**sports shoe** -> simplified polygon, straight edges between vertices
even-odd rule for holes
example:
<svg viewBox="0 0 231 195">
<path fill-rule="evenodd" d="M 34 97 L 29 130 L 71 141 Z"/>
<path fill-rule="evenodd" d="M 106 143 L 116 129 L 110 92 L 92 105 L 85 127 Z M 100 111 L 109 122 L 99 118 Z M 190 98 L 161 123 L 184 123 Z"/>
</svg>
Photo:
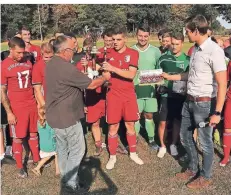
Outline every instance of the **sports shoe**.
<svg viewBox="0 0 231 195">
<path fill-rule="evenodd" d="M 224 167 L 231 162 L 230 161 L 229 159 L 225 159 L 225 158 L 218 164 L 222 167 Z"/>
<path fill-rule="evenodd" d="M 180 179 L 181 180 L 186 180 L 186 181 L 191 179 L 192 178 L 196 176 L 196 174 L 190 170 L 188 169 L 184 172 L 178 173 L 176 174 L 176 178 Z"/>
<path fill-rule="evenodd" d="M 73 187 L 68 185 L 64 185 L 62 188 L 62 193 L 60 194 L 65 195 L 72 195 L 70 194 L 77 195 L 83 195 L 88 193 L 89 189 L 89 187 L 85 187 L 80 185 L 77 187 Z"/>
<path fill-rule="evenodd" d="M 19 170 L 18 176 L 22 178 L 27 178 L 28 176 L 27 172 L 26 172 L 23 168 Z"/>
<path fill-rule="evenodd" d="M 94 156 L 100 156 L 100 154 L 101 154 L 103 150 L 102 147 L 97 147 L 97 145 L 94 153 Z"/>
<path fill-rule="evenodd" d="M 170 146 L 170 152 L 172 156 L 177 156 L 178 155 L 178 151 L 176 145 L 172 144 Z"/>
<path fill-rule="evenodd" d="M 6 156 L 5 154 L 5 157 L 1 160 L 1 164 L 15 165 L 16 163 L 16 161 L 10 156 Z"/>
<path fill-rule="evenodd" d="M 186 186 L 191 189 L 200 189 L 208 187 L 212 182 L 212 181 L 211 179 L 207 179 L 201 176 L 199 177 L 195 180 L 187 184 Z"/>
<path fill-rule="evenodd" d="M 160 147 L 157 155 L 158 158 L 163 158 L 166 153 L 167 152 L 166 147 Z"/>
<path fill-rule="evenodd" d="M 113 169 L 116 162 L 116 155 L 110 155 L 109 161 L 108 162 L 106 166 L 106 169 L 110 170 Z"/>
<path fill-rule="evenodd" d="M 137 164 L 142 165 L 145 163 L 137 156 L 139 155 L 135 152 L 134 152 L 130 153 L 130 155 L 131 160 L 132 160 Z"/>
<path fill-rule="evenodd" d="M 159 146 L 155 143 L 157 142 L 153 141 L 148 144 L 151 149 L 154 150 L 158 150 L 159 148 Z"/>
</svg>

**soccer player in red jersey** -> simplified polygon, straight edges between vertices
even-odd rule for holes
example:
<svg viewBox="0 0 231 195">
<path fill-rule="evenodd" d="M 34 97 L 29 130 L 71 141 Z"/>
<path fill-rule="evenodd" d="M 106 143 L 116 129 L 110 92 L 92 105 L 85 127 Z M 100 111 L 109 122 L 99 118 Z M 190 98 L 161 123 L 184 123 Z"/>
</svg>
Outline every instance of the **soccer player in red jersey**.
<svg viewBox="0 0 231 195">
<path fill-rule="evenodd" d="M 44 107 L 45 103 L 45 85 L 44 87 L 45 81 L 45 70 L 46 62 L 47 62 L 52 58 L 54 54 L 53 47 L 50 43 L 44 43 L 41 45 L 41 49 L 42 59 L 40 60 L 34 65 L 32 73 L 32 83 L 34 87 L 35 94 L 37 101 L 38 105 L 38 109 Z"/>
<path fill-rule="evenodd" d="M 30 53 L 33 54 L 34 58 L 35 58 L 35 62 L 39 61 L 41 58 L 41 51 L 39 46 L 35 45 L 34 46 L 31 42 L 31 33 L 29 28 L 25 26 L 22 26 L 19 31 L 19 32 L 21 35 L 21 37 L 25 43 L 26 44 L 25 51 Z"/>
<path fill-rule="evenodd" d="M 134 87 L 133 80 L 136 74 L 138 65 L 138 59 L 139 55 L 138 52 L 126 46 L 126 32 L 125 28 L 117 27 L 114 30 L 112 37 L 114 42 L 114 48 L 108 57 L 108 61 L 103 62 L 103 69 L 112 73 L 110 81 L 111 85 L 107 94 L 106 103 L 106 112 L 107 122 L 109 125 L 108 146 L 109 146 L 110 157 L 108 162 L 106 166 L 107 169 L 113 169 L 116 162 L 116 151 L 118 144 L 118 131 L 120 122 L 123 117 L 127 131 L 126 135 L 129 147 L 130 153 L 130 158 L 139 165 L 143 165 L 143 161 L 139 158 L 136 152 L 136 132 L 134 127 L 135 123 L 139 118 L 139 114 L 135 91 Z"/>
<path fill-rule="evenodd" d="M 229 82 L 229 88 L 227 92 L 224 113 L 224 125 L 223 142 L 223 147 L 224 157 L 222 161 L 220 162 L 220 166 L 224 167 L 225 166 L 229 163 L 230 159 L 231 143 L 231 83 L 230 85 L 231 79 L 231 60 L 230 60 L 228 65 L 228 69 L 227 74 L 228 72 L 227 78 Z"/>
<path fill-rule="evenodd" d="M 102 142 L 100 125 L 100 121 L 101 117 L 105 116 L 105 105 L 106 93 L 105 88 L 98 87 L 96 90 L 86 90 L 85 97 L 85 101 L 86 121 L 90 124 L 91 124 L 92 133 L 95 141 L 96 150 L 94 154 L 95 156 L 99 156 L 101 154 L 102 150 Z M 86 52 L 86 56 L 79 61 L 76 65 L 77 69 L 82 72 L 85 72 L 84 67 L 84 66 L 88 68 L 88 74 L 91 74 L 92 68 L 93 70 L 92 63 L 92 59 L 89 53 L 87 52 Z M 87 49 L 85 50 L 88 51 L 93 45 L 92 39 L 86 38 L 83 43 L 83 47 Z M 95 66 L 97 70 L 101 67 L 98 65 Z M 88 76 L 92 78 L 94 76 Z"/>
<path fill-rule="evenodd" d="M 31 79 L 32 69 L 32 64 L 28 61 L 23 61 L 23 54 L 25 50 L 25 44 L 22 39 L 17 37 L 13 37 L 9 42 L 10 51 L 10 55 L 2 62 L 1 66 L 1 88 L 2 102 L 7 114 L 8 122 L 10 126 L 10 132 L 13 139 L 13 143 L 12 145 L 14 156 L 16 160 L 17 166 L 20 170 L 18 175 L 23 178 L 27 177 L 27 171 L 23 168 L 22 157 L 22 150 L 23 152 L 22 142 L 23 138 L 27 137 L 28 132 L 28 128 L 30 136 L 29 141 L 29 145 L 32 152 L 34 162 L 38 162 L 40 160 L 38 147 L 37 124 L 37 120 L 38 118 L 36 102 L 34 95 L 33 90 Z"/>
</svg>

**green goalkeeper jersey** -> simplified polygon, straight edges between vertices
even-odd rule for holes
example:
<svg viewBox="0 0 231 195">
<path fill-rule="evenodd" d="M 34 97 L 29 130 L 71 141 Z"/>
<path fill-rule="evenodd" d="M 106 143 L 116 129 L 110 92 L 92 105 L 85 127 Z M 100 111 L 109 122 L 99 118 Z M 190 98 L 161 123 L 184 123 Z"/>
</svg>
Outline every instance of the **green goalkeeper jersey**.
<svg viewBox="0 0 231 195">
<path fill-rule="evenodd" d="M 140 71 L 145 70 L 153 70 L 157 68 L 157 63 L 161 55 L 160 49 L 156 47 L 149 44 L 149 46 L 144 50 L 140 50 L 138 46 L 136 45 L 135 45 L 131 47 L 139 52 L 138 70 L 136 75 L 134 79 L 134 83 L 137 97 L 139 99 L 146 99 L 155 97 L 155 91 L 154 87 L 150 85 L 144 86 L 140 86 L 139 83 L 138 76 Z"/>
<path fill-rule="evenodd" d="M 163 71 L 164 72 L 170 74 L 179 74 L 188 71 L 190 59 L 190 57 L 186 55 L 186 54 L 182 52 L 180 56 L 177 56 L 173 55 L 169 50 L 168 52 L 162 55 L 159 60 L 157 67 L 162 69 Z M 167 93 L 161 96 L 166 97 L 173 95 L 177 95 L 175 91 L 174 89 L 173 91 L 174 85 L 179 87 L 185 85 L 185 91 L 186 89 L 186 81 L 169 81 L 165 80 L 165 84 L 164 84 L 168 89 L 168 93 Z M 182 95 L 181 93 L 178 94 Z"/>
</svg>

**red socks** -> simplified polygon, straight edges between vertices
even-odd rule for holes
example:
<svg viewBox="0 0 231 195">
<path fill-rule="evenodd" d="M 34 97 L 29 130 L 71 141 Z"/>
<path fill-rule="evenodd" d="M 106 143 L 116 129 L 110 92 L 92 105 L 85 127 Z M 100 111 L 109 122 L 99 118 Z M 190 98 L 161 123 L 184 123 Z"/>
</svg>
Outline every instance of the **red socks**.
<svg viewBox="0 0 231 195">
<path fill-rule="evenodd" d="M 116 134 L 112 136 L 109 134 L 108 135 L 108 143 L 109 151 L 110 155 L 116 155 L 116 151 L 118 146 L 118 134 Z"/>
<path fill-rule="evenodd" d="M 12 147 L 12 148 L 15 160 L 16 160 L 17 168 L 21 169 L 23 168 L 22 157 L 22 152 L 23 150 L 22 143 L 17 143 L 14 141 L 13 140 Z"/>
<path fill-rule="evenodd" d="M 129 146 L 130 153 L 132 153 L 136 152 L 136 133 L 132 134 L 127 133 L 126 135 L 128 144 Z"/>
<path fill-rule="evenodd" d="M 30 137 L 29 141 L 28 142 L 32 153 L 33 159 L 34 162 L 38 162 L 40 160 L 39 151 L 39 147 L 38 136 L 33 136 L 35 137 Z"/>
<path fill-rule="evenodd" d="M 231 143 L 231 133 L 224 133 L 223 136 L 223 145 L 224 157 L 224 161 L 227 161 L 227 163 L 230 157 Z"/>
</svg>

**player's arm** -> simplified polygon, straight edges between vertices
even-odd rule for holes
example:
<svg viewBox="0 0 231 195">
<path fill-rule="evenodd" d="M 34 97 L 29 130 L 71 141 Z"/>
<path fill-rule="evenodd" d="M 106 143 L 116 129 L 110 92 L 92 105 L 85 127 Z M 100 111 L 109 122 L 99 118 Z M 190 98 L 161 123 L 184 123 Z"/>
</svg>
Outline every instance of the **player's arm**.
<svg viewBox="0 0 231 195">
<path fill-rule="evenodd" d="M 13 113 L 10 103 L 7 93 L 7 87 L 6 85 L 2 85 L 1 88 L 1 102 L 3 105 L 6 111 L 8 119 L 8 123 L 11 125 L 15 125 L 17 121 L 15 115 Z"/>
<path fill-rule="evenodd" d="M 135 76 L 137 71 L 137 67 L 129 66 L 129 69 L 128 70 L 124 70 L 117 68 L 113 66 L 107 62 L 103 62 L 103 68 L 102 66 L 103 70 L 104 70 L 112 72 L 124 78 L 130 79 L 133 80 Z"/>
<path fill-rule="evenodd" d="M 35 96 L 38 106 L 38 108 L 40 108 L 44 106 L 45 105 L 45 101 L 42 93 L 42 85 L 40 84 L 35 84 L 37 85 L 33 85 L 34 89 Z"/>
</svg>

